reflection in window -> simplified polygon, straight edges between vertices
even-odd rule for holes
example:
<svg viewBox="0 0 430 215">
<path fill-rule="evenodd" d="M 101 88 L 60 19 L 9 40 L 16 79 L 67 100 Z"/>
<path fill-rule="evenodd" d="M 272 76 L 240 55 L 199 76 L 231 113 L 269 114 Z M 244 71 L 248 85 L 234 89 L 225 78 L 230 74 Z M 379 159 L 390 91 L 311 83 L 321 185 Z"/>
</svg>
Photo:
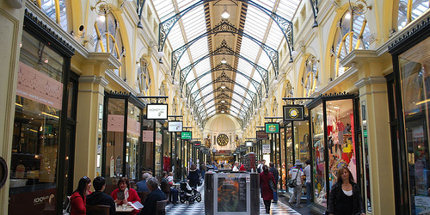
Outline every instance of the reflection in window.
<svg viewBox="0 0 430 215">
<path fill-rule="evenodd" d="M 340 65 L 340 61 L 349 53 L 356 49 L 368 49 L 369 46 L 370 32 L 367 25 L 367 21 L 365 17 L 365 14 L 356 9 L 352 10 L 348 10 L 339 21 L 338 25 L 337 34 L 334 41 L 331 52 L 335 65 L 335 78 L 343 74 L 347 69 Z"/>
<path fill-rule="evenodd" d="M 430 62 L 427 48 L 430 43 L 430 39 L 427 39 L 399 56 L 401 82 L 403 114 L 405 125 L 404 125 L 406 144 L 405 148 L 409 150 L 402 153 L 407 153 L 408 174 L 409 190 L 411 199 L 410 208 L 411 214 L 421 214 L 430 209 L 430 205 L 423 203 L 430 201 L 430 196 L 429 192 L 430 186 L 430 153 L 428 140 L 429 136 L 429 125 L 430 119 L 429 115 L 430 87 L 430 75 L 429 68 Z"/>
<path fill-rule="evenodd" d="M 398 22 L 397 20 L 398 27 L 398 31 L 402 29 L 408 24 L 417 18 L 425 12 L 429 7 L 430 2 L 427 0 L 400 0 L 399 2 L 398 15 Z"/>
<path fill-rule="evenodd" d="M 323 113 L 323 105 L 321 104 L 315 108 L 311 112 L 311 120 L 312 130 L 313 138 L 312 136 L 313 149 L 312 154 L 313 152 L 314 179 L 313 177 L 314 193 L 314 199 L 315 203 L 323 206 L 327 206 L 326 176 L 325 160 L 324 156 L 325 146 L 324 142 Z"/>
<path fill-rule="evenodd" d="M 93 36 L 95 44 L 95 52 L 106 52 L 110 53 L 120 61 L 122 65 L 119 69 L 114 70 L 115 74 L 122 78 L 124 81 L 126 77 L 125 74 L 124 64 L 125 66 L 125 50 L 122 42 L 122 38 L 120 32 L 119 22 L 115 18 L 112 13 L 109 12 L 104 15 L 99 15 L 94 25 L 95 31 Z"/>
<path fill-rule="evenodd" d="M 45 12 L 45 14 L 53 20 L 58 24 L 66 31 L 68 30 L 67 21 L 67 12 L 66 10 L 67 0 L 36 0 L 38 1 L 33 0 L 37 5 L 40 8 Z"/>
<path fill-rule="evenodd" d="M 302 79 L 302 83 L 304 90 L 304 94 L 302 94 L 306 97 L 308 97 L 314 93 L 318 83 L 318 62 L 314 56 L 310 56 L 305 62 L 305 70 Z"/>
</svg>

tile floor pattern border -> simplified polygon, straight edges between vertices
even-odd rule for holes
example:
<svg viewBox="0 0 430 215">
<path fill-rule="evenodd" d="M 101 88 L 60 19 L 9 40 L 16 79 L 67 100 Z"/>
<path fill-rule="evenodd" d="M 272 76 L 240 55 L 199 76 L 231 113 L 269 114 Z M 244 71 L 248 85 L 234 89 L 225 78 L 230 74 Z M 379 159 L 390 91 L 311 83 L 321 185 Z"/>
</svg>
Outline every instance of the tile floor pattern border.
<svg viewBox="0 0 430 215">
<path fill-rule="evenodd" d="M 205 214 L 204 205 L 204 191 L 203 186 L 202 186 L 197 189 L 202 193 L 202 201 L 199 203 L 190 204 L 186 203 L 180 203 L 175 205 L 171 204 L 167 205 L 166 208 L 166 214 L 169 215 L 203 215 Z M 287 205 L 279 201 L 277 202 L 279 203 L 275 204 L 272 203 L 271 207 L 271 211 L 270 214 L 273 215 L 281 214 L 284 215 L 299 215 L 301 214 L 291 208 Z M 265 209 L 262 198 L 260 201 L 260 214 L 267 214 L 265 213 Z"/>
</svg>

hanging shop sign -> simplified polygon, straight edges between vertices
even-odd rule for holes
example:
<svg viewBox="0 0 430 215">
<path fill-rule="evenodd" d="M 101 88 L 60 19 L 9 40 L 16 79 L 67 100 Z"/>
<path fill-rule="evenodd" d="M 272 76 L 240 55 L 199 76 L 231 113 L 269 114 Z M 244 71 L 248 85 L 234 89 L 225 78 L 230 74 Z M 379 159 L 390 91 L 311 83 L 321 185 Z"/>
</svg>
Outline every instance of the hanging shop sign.
<svg viewBox="0 0 430 215">
<path fill-rule="evenodd" d="M 279 133 L 279 124 L 277 123 L 265 123 L 266 133 Z"/>
<path fill-rule="evenodd" d="M 284 121 L 303 121 L 304 119 L 304 106 L 302 105 L 287 105 L 283 106 L 283 113 Z"/>
<path fill-rule="evenodd" d="M 192 138 L 192 132 L 190 131 L 182 131 L 181 134 L 181 139 L 184 140 L 191 140 Z"/>
<path fill-rule="evenodd" d="M 168 124 L 168 131 L 171 132 L 182 132 L 183 126 L 183 122 L 181 121 L 169 121 Z"/>
<path fill-rule="evenodd" d="M 262 147 L 262 153 L 265 154 L 269 154 L 270 152 L 270 144 L 263 144 Z"/>
<path fill-rule="evenodd" d="M 254 146 L 253 145 L 253 142 L 251 141 L 246 141 L 245 144 L 245 146 L 250 147 Z"/>
<path fill-rule="evenodd" d="M 147 107 L 147 119 L 150 120 L 166 120 L 167 118 L 168 108 L 167 104 L 148 104 Z"/>
<path fill-rule="evenodd" d="M 196 147 L 200 147 L 201 145 L 201 141 L 195 141 L 191 143 L 193 144 L 192 145 Z"/>
<path fill-rule="evenodd" d="M 268 139 L 268 135 L 267 135 L 266 131 L 262 130 L 263 131 L 256 131 L 256 139 L 259 140 L 264 140 Z"/>
</svg>

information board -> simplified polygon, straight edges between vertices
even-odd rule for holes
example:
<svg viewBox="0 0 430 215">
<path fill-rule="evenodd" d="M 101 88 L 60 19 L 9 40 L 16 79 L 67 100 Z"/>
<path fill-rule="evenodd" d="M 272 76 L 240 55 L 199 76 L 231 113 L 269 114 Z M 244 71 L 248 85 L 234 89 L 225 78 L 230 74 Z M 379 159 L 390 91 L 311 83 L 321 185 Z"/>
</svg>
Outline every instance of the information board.
<svg viewBox="0 0 430 215">
<path fill-rule="evenodd" d="M 247 212 L 247 208 L 248 204 L 247 199 L 247 193 L 248 191 L 247 186 L 247 182 L 246 177 L 242 177 L 238 174 L 226 174 L 225 177 L 218 177 L 217 182 L 217 191 L 218 195 L 217 202 L 217 207 L 216 212 Z"/>
</svg>

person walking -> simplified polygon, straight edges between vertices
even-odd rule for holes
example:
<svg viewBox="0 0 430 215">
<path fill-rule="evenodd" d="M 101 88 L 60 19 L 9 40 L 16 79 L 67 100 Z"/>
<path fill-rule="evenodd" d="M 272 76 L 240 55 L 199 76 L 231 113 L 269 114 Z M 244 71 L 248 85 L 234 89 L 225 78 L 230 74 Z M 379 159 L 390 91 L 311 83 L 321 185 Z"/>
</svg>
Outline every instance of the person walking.
<svg viewBox="0 0 430 215">
<path fill-rule="evenodd" d="M 197 169 L 195 164 L 192 164 L 190 168 L 190 169 L 187 179 L 188 177 L 189 183 L 189 185 L 194 188 L 197 188 L 200 178 L 199 180 L 200 175 Z"/>
<path fill-rule="evenodd" d="M 294 201 L 296 202 L 295 206 L 298 207 L 300 206 L 300 203 L 302 191 L 302 178 L 304 175 L 302 168 L 302 164 L 300 160 L 296 160 L 295 166 L 289 171 L 289 175 L 291 180 L 296 180 L 295 185 L 293 188 L 293 193 L 290 198 L 289 200 L 289 204 L 292 205 Z"/>
<path fill-rule="evenodd" d="M 275 169 L 274 163 L 270 162 L 269 164 L 270 166 L 269 173 L 270 171 L 273 175 L 275 180 L 275 184 L 273 192 L 273 203 L 277 203 L 278 199 L 277 190 L 277 188 L 279 173 L 277 169 L 276 167 Z"/>
<path fill-rule="evenodd" d="M 306 190 L 307 204 L 310 204 L 311 202 L 312 195 L 311 178 L 311 165 L 310 167 L 311 162 L 310 160 L 306 160 L 306 167 L 304 169 L 304 173 L 306 177 L 305 183 L 306 187 Z"/>
<path fill-rule="evenodd" d="M 260 181 L 261 193 L 264 203 L 266 211 L 266 213 L 270 214 L 270 210 L 271 202 L 273 198 L 273 192 L 275 181 L 275 180 L 272 173 L 270 172 L 269 171 L 267 166 L 265 164 L 262 168 L 263 170 L 260 174 Z"/>
<path fill-rule="evenodd" d="M 329 196 L 328 203 L 328 207 L 327 214 L 332 215 L 354 215 L 358 214 L 365 215 L 364 210 L 362 203 L 362 199 L 360 194 L 360 190 L 358 186 L 354 181 L 353 177 L 350 171 L 347 167 L 343 167 L 338 170 L 337 175 L 337 183 L 332 186 Z"/>
</svg>

